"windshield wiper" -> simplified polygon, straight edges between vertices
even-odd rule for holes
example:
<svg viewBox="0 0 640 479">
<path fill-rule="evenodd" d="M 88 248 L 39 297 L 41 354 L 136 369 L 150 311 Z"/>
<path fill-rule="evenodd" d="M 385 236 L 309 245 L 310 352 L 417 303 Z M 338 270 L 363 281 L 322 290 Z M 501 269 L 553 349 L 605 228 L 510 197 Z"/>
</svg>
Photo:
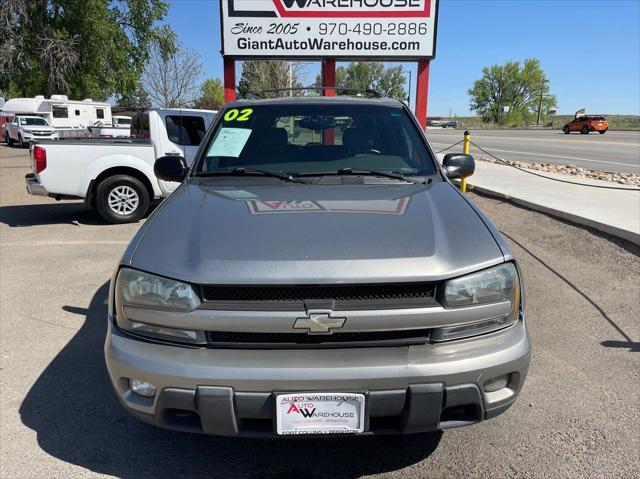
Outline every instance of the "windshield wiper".
<svg viewBox="0 0 640 479">
<path fill-rule="evenodd" d="M 271 177 L 290 182 L 304 184 L 308 184 L 308 182 L 294 177 L 290 174 L 283 173 L 251 168 L 239 167 L 229 171 L 222 171 L 200 172 L 195 176 L 233 176 L 256 175 L 256 174 Z"/>
<path fill-rule="evenodd" d="M 356 175 L 363 174 L 379 176 L 389 178 L 396 179 L 408 182 L 412 182 L 411 180 L 407 179 L 404 175 L 397 173 L 375 170 L 364 169 L 347 167 L 339 169 L 337 173 L 339 175 Z"/>
<path fill-rule="evenodd" d="M 430 179 L 422 181 L 414 181 L 399 173 L 376 170 L 346 167 L 340 169 L 336 172 L 317 172 L 303 173 L 305 172 L 293 173 L 297 177 L 311 177 L 337 175 L 371 175 L 385 177 L 399 180 L 414 184 L 430 184 L 432 180 Z"/>
</svg>

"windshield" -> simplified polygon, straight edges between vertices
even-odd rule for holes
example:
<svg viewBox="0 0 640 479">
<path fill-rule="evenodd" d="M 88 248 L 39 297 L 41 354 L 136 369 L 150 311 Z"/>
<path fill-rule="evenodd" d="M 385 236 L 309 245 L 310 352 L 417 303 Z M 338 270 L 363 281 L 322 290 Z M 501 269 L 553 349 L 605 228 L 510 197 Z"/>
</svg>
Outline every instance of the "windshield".
<svg viewBox="0 0 640 479">
<path fill-rule="evenodd" d="M 121 125 L 131 125 L 132 121 L 130 118 L 117 118 L 116 120 L 115 118 L 115 123 Z"/>
<path fill-rule="evenodd" d="M 23 117 L 19 118 L 19 123 L 20 125 L 29 126 L 48 126 L 48 124 L 45 119 L 41 118 L 21 118 Z"/>
<path fill-rule="evenodd" d="M 435 174 L 434 163 L 416 127 L 405 110 L 396 107 L 372 105 L 336 104 L 282 104 L 238 107 L 222 111 L 223 120 L 218 126 L 205 150 L 205 154 L 195 169 L 195 174 L 211 174 L 228 172 L 243 167 L 290 174 L 336 173 L 344 169 L 363 169 L 426 176 Z"/>
</svg>

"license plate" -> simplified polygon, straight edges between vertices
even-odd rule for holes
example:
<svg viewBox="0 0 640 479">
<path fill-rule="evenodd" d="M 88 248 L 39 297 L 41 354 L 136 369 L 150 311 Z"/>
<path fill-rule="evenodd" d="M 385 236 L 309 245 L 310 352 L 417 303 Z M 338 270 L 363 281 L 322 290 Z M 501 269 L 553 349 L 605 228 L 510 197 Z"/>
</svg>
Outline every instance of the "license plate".
<svg viewBox="0 0 640 479">
<path fill-rule="evenodd" d="M 335 434 L 358 434 L 364 432 L 365 412 L 365 398 L 364 394 L 342 393 L 296 393 L 294 394 L 276 395 L 276 415 L 277 435 L 312 435 Z"/>
</svg>

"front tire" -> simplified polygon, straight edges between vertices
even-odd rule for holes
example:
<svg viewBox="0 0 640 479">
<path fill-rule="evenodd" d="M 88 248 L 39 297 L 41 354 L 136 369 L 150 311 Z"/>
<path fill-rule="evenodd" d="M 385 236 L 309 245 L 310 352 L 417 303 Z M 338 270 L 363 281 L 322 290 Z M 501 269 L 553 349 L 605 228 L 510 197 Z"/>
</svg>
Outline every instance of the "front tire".
<svg viewBox="0 0 640 479">
<path fill-rule="evenodd" d="M 570 130 L 568 126 L 566 126 L 563 128 L 563 132 L 566 134 L 570 134 Z"/>
<path fill-rule="evenodd" d="M 581 130 L 581 134 L 588 134 L 589 132 L 589 128 L 588 126 L 584 126 Z"/>
<path fill-rule="evenodd" d="M 600 130 L 599 133 L 601 134 L 605 134 L 607 130 Z"/>
<path fill-rule="evenodd" d="M 18 140 L 20 149 L 21 148 L 25 148 L 26 145 L 25 144 L 21 135 L 19 135 Z"/>
<path fill-rule="evenodd" d="M 105 179 L 98 184 L 96 191 L 96 208 L 99 214 L 108 222 L 116 224 L 136 222 L 143 218 L 149 209 L 150 201 L 150 196 L 148 191 L 142 182 L 136 178 L 126 175 L 116 175 Z"/>
</svg>

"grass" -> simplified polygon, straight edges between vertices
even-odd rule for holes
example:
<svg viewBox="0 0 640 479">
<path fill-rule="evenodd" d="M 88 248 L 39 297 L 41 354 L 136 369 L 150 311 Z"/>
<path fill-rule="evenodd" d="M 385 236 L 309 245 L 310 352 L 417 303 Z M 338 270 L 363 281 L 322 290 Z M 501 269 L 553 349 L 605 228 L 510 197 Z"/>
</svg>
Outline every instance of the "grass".
<svg viewBox="0 0 640 479">
<path fill-rule="evenodd" d="M 632 115 L 605 115 L 609 125 L 609 129 L 614 130 L 633 130 L 640 131 L 640 116 Z M 454 120 L 462 121 L 465 128 L 474 129 L 519 128 L 527 128 L 527 125 L 517 125 L 513 124 L 499 125 L 492 123 L 487 123 L 478 117 L 456 117 Z M 548 128 L 561 129 L 565 124 L 573 119 L 573 115 L 556 115 L 558 116 L 548 117 L 543 121 L 543 125 Z"/>
</svg>

